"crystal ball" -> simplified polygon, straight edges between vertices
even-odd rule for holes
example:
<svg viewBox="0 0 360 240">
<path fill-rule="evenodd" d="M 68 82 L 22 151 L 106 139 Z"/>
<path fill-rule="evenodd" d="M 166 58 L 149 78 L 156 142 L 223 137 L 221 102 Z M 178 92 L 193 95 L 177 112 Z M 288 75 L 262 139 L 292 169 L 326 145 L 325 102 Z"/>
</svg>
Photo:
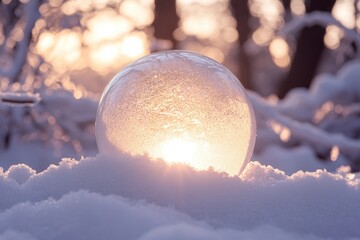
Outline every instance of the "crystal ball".
<svg viewBox="0 0 360 240">
<path fill-rule="evenodd" d="M 197 170 L 205 170 L 212 169 L 232 176 L 240 174 L 250 159 L 254 147 L 256 132 L 255 119 L 252 106 L 241 83 L 229 70 L 219 63 L 202 55 L 186 51 L 166 51 L 148 55 L 131 64 L 118 73 L 109 83 L 104 91 L 99 104 L 96 120 L 96 139 L 100 153 L 113 156 L 119 153 L 126 153 L 132 155 L 146 155 L 153 160 L 161 159 L 169 163 L 179 163 L 188 165 Z"/>
</svg>

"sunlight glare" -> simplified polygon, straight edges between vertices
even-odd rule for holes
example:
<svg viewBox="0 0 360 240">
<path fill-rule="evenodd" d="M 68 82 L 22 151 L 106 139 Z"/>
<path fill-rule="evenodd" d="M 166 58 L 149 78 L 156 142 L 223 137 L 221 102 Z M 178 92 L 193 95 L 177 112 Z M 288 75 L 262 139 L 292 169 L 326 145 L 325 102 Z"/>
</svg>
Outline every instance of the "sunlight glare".
<svg viewBox="0 0 360 240">
<path fill-rule="evenodd" d="M 90 45 L 94 45 L 99 44 L 104 41 L 112 41 L 117 40 L 132 30 L 134 27 L 130 21 L 111 10 L 107 10 L 100 12 L 95 15 L 87 21 L 86 20 L 86 25 L 88 30 L 84 32 L 84 40 L 85 44 Z"/>
<path fill-rule="evenodd" d="M 333 102 L 329 101 L 327 101 L 318 109 L 316 111 L 314 115 L 313 120 L 316 123 L 320 123 L 332 110 L 333 112 L 334 107 L 335 107 Z"/>
<path fill-rule="evenodd" d="M 115 69 L 120 67 L 122 63 L 121 55 L 119 53 L 121 48 L 121 44 L 119 43 L 105 43 L 107 44 L 102 44 L 99 46 L 90 49 L 89 54 L 90 65 L 92 69 L 93 69 L 99 73 L 102 74 L 102 73 L 106 74 L 109 70 L 110 69 Z"/>
<path fill-rule="evenodd" d="M 203 6 L 209 6 L 213 5 L 218 2 L 220 1 L 224 2 L 228 0 L 178 0 L 179 3 L 176 4 L 183 5 L 190 5 L 195 3 L 199 4 Z"/>
<path fill-rule="evenodd" d="M 264 27 L 261 27 L 255 31 L 252 36 L 253 41 L 258 45 L 263 46 L 269 42 L 273 35 L 274 34 L 272 30 Z"/>
<path fill-rule="evenodd" d="M 276 0 L 251 0 L 250 3 L 250 10 L 252 15 L 258 17 L 260 20 L 262 26 L 260 27 L 265 27 L 273 30 L 283 25 L 283 21 L 282 16 L 284 12 L 284 10 L 283 6 L 280 1 Z"/>
<path fill-rule="evenodd" d="M 190 164 L 196 160 L 196 151 L 197 147 L 195 143 L 188 140 L 183 139 L 179 138 L 174 138 L 164 142 L 163 144 L 160 144 L 160 150 L 158 154 L 155 154 L 160 158 L 165 159 L 169 162 L 181 162 L 185 163 Z"/>
<path fill-rule="evenodd" d="M 344 31 L 338 27 L 334 25 L 331 25 L 326 27 L 326 33 L 324 37 L 324 42 L 326 46 L 327 47 L 331 49 L 336 49 L 340 46 L 340 42 L 341 40 L 344 36 Z"/>
<path fill-rule="evenodd" d="M 68 68 L 75 69 L 79 69 L 83 67 L 85 61 L 82 61 L 81 48 L 81 34 L 75 31 L 71 31 L 66 29 L 57 33 L 45 32 L 40 35 L 39 40 L 36 45 L 36 51 L 40 54 L 49 62 L 60 72 L 65 72 Z"/>
<path fill-rule="evenodd" d="M 217 29 L 216 27 L 218 24 L 213 16 L 209 15 L 192 15 L 194 16 L 189 16 L 183 20 L 183 26 L 182 24 L 185 33 L 191 35 L 195 35 L 199 37 L 200 38 L 205 39 L 211 37 L 211 36 L 216 34 Z"/>
<path fill-rule="evenodd" d="M 151 24 L 154 18 L 154 14 L 152 10 L 153 6 L 153 3 L 149 2 L 143 2 L 126 0 L 121 3 L 120 6 L 119 10 L 122 15 L 128 18 L 137 25 L 137 27 L 141 28 Z"/>
<path fill-rule="evenodd" d="M 285 40 L 286 39 L 284 39 L 280 37 L 275 37 L 271 42 L 269 46 L 269 50 L 272 56 L 276 58 L 279 58 L 285 56 L 289 54 L 289 47 Z"/>
<path fill-rule="evenodd" d="M 340 150 L 338 146 L 333 146 L 330 153 L 330 160 L 332 161 L 336 161 L 338 159 L 340 152 Z"/>
<path fill-rule="evenodd" d="M 275 37 L 271 42 L 269 46 L 269 50 L 272 56 L 272 58 L 274 62 L 278 67 L 285 68 L 289 66 L 290 62 L 290 54 L 289 56 L 290 49 L 287 43 L 284 38 L 280 37 Z"/>
<path fill-rule="evenodd" d="M 271 121 L 269 122 L 270 126 L 274 132 L 275 133 L 279 136 L 280 140 L 284 142 L 288 142 L 290 140 L 291 136 L 291 130 L 288 128 L 284 126 L 279 123 L 274 121 Z"/>
<path fill-rule="evenodd" d="M 299 16 L 304 15 L 306 10 L 305 8 L 305 4 L 304 0 L 292 0 L 290 4 L 291 11 L 294 15 Z"/>
<path fill-rule="evenodd" d="M 334 18 L 341 22 L 344 26 L 350 29 L 353 29 L 355 26 L 355 11 L 354 0 L 339 0 L 341 1 L 336 1 L 332 11 L 332 16 L 333 14 Z"/>
<path fill-rule="evenodd" d="M 121 53 L 133 59 L 139 58 L 140 57 L 147 53 L 146 46 L 145 48 L 146 40 L 146 34 L 142 32 L 138 32 L 127 36 L 121 41 Z"/>
</svg>

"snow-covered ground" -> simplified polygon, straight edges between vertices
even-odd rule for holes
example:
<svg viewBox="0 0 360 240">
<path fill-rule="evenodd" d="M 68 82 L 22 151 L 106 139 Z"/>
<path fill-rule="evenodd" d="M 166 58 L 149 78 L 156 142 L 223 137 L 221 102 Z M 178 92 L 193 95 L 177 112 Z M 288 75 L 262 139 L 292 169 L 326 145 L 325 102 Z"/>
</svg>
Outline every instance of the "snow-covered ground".
<svg viewBox="0 0 360 240">
<path fill-rule="evenodd" d="M 37 174 L 26 165 L 17 165 L 0 174 L 0 190 L 3 196 L 0 202 L 0 230 L 2 239 L 270 239 L 347 239 L 360 237 L 359 219 L 360 213 L 360 176 L 341 172 L 335 174 L 320 170 L 313 172 L 299 172 L 290 176 L 269 166 L 262 165 L 257 162 L 250 162 L 241 177 L 231 177 L 211 171 L 197 172 L 186 166 L 169 166 L 161 161 L 150 161 L 144 157 L 119 156 L 112 159 L 100 155 L 78 161 L 65 158 L 58 166 L 52 165 L 47 170 Z"/>
</svg>

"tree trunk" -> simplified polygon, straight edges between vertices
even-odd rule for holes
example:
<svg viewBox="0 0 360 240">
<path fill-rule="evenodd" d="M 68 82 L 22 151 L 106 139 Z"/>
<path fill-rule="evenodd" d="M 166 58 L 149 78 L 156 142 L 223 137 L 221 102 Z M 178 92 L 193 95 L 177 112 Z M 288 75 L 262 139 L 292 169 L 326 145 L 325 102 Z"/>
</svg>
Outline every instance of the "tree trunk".
<svg viewBox="0 0 360 240">
<path fill-rule="evenodd" d="M 251 82 L 251 63 L 250 56 L 246 52 L 244 47 L 245 43 L 251 35 L 251 30 L 249 24 L 249 20 L 251 16 L 249 10 L 248 1 L 244 0 L 231 0 L 230 3 L 233 16 L 237 22 L 237 31 L 239 36 L 238 40 L 239 48 L 238 58 L 239 64 L 239 72 L 238 76 L 241 82 L 245 88 L 249 89 L 253 89 Z"/>
<path fill-rule="evenodd" d="M 173 34 L 178 27 L 179 18 L 176 11 L 176 0 L 155 0 L 155 11 L 154 9 L 155 16 L 154 20 L 152 24 L 154 29 L 154 34 L 155 38 L 160 39 L 167 40 L 171 41 L 172 45 L 172 49 L 177 49 L 178 44 Z"/>
<path fill-rule="evenodd" d="M 310 85 L 312 80 L 315 76 L 316 72 L 318 66 L 323 52 L 325 48 L 324 43 L 325 28 L 318 26 L 314 26 L 310 27 L 306 27 L 301 31 L 297 41 L 297 47 L 296 52 L 293 58 L 291 66 L 288 74 L 286 78 L 282 83 L 279 88 L 278 96 L 282 98 L 293 88 L 299 87 L 303 87 L 308 88 Z M 331 12 L 336 0 L 311 0 L 306 8 L 306 12 L 321 11 L 327 12 Z"/>
</svg>

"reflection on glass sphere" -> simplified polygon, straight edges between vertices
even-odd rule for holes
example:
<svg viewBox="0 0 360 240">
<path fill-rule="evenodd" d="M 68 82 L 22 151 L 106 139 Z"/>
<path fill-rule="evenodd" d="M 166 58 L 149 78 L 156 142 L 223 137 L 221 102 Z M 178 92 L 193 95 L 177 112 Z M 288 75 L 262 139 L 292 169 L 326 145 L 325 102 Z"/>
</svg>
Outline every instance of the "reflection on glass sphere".
<svg viewBox="0 0 360 240">
<path fill-rule="evenodd" d="M 186 51 L 168 51 L 148 55 L 125 68 L 109 83 L 104 92 L 100 101 L 96 121 L 96 135 L 99 151 L 104 154 L 112 155 L 118 152 L 125 152 L 134 155 L 147 155 L 154 159 L 160 158 L 168 162 L 185 163 L 198 170 L 205 170 L 210 167 L 218 171 L 225 172 L 231 175 L 237 175 L 245 167 L 251 156 L 255 140 L 255 119 L 251 105 L 246 96 L 245 90 L 237 78 L 222 65 L 204 56 Z"/>
</svg>

